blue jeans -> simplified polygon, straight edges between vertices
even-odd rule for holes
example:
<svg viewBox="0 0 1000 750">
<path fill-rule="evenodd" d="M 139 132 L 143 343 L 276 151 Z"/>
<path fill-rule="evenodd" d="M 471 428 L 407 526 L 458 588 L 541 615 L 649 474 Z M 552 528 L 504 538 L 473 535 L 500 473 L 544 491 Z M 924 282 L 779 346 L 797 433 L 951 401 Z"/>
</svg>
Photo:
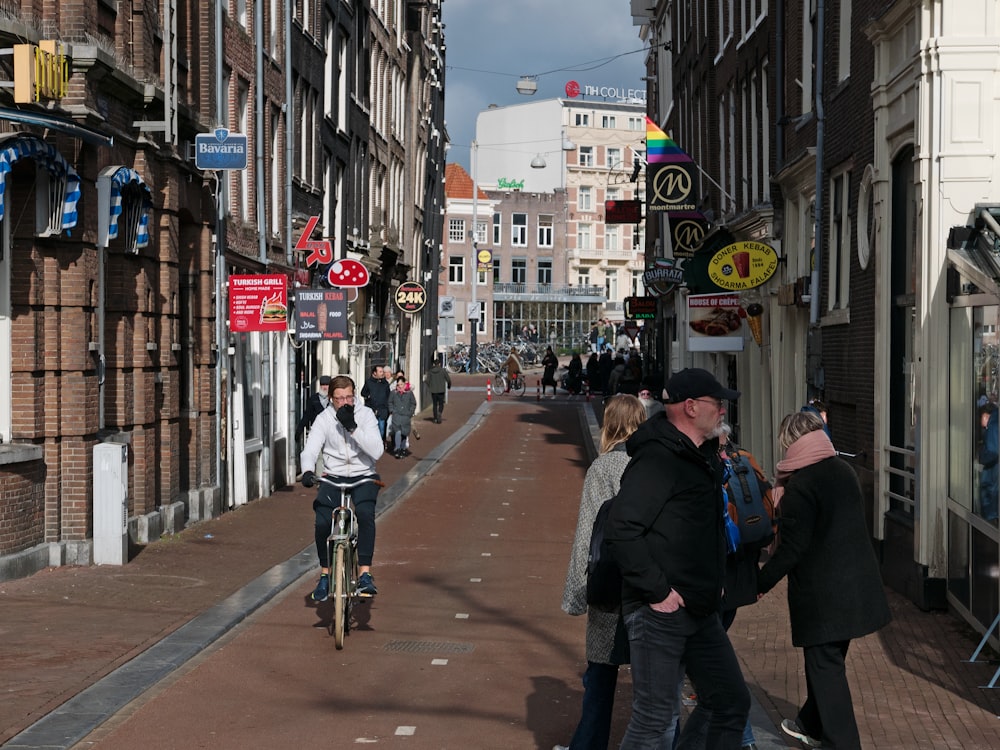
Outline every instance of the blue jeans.
<svg viewBox="0 0 1000 750">
<path fill-rule="evenodd" d="M 386 435 L 387 419 L 383 418 L 377 417 L 377 421 L 379 430 L 383 441 L 386 439 Z"/>
<path fill-rule="evenodd" d="M 583 677 L 584 692 L 581 718 L 568 746 L 574 750 L 606 750 L 610 736 L 612 715 L 619 667 L 615 665 L 589 662 Z"/>
<path fill-rule="evenodd" d="M 711 748 L 715 750 L 739 750 L 750 707 L 750 697 L 734 652 L 717 614 L 699 618 L 693 616 L 683 607 L 672 613 L 660 613 L 645 605 L 625 617 L 629 635 L 633 689 L 632 715 L 620 748 L 624 750 L 667 750 L 671 747 L 678 713 L 677 688 L 686 670 L 698 689 L 698 703 L 691 715 L 705 714 L 700 720 L 707 721 L 708 727 L 704 734 L 689 731 L 690 718 L 681 735 L 677 750 L 692 748 Z"/>
</svg>

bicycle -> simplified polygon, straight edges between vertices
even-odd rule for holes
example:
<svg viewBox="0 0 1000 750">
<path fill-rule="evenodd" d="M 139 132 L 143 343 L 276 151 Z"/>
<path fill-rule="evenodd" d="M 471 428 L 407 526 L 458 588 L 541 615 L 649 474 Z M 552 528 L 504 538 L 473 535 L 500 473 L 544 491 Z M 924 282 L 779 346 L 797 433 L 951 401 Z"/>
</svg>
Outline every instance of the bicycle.
<svg viewBox="0 0 1000 750">
<path fill-rule="evenodd" d="M 514 378 L 508 378 L 506 374 L 501 370 L 496 375 L 498 387 L 497 390 L 499 394 L 508 391 L 519 396 L 523 396 L 526 390 L 526 386 L 524 377 L 522 373 L 517 373 Z"/>
<path fill-rule="evenodd" d="M 357 551 L 358 534 L 356 517 L 351 499 L 354 489 L 369 482 L 382 486 L 382 482 L 372 475 L 367 475 L 349 483 L 336 482 L 324 476 L 317 477 L 317 481 L 338 489 L 341 493 L 341 504 L 333 510 L 333 525 L 331 533 L 327 540 L 328 561 L 331 566 L 331 598 L 334 603 L 334 615 L 331 626 L 337 650 L 343 649 L 345 636 L 349 633 L 352 606 L 363 598 L 371 599 L 372 595 L 359 593 L 356 588 L 359 575 Z"/>
</svg>

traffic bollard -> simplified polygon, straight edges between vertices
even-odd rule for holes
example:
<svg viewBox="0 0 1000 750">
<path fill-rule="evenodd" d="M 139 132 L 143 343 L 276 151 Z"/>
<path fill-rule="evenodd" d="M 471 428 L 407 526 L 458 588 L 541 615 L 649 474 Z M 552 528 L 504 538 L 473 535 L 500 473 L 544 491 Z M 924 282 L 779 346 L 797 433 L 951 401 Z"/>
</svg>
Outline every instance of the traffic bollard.
<svg viewBox="0 0 1000 750">
<path fill-rule="evenodd" d="M 487 384 L 486 388 L 487 394 L 486 400 L 491 402 L 492 398 L 492 393 L 491 380 L 489 377 L 487 380 Z"/>
<path fill-rule="evenodd" d="M 536 380 L 536 401 L 540 403 L 540 380 Z"/>
</svg>

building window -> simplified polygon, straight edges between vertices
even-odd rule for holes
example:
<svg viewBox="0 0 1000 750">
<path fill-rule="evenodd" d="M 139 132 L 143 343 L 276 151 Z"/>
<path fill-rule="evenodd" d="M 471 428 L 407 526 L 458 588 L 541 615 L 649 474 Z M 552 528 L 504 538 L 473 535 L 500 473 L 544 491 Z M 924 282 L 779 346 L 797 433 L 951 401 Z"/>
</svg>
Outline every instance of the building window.
<svg viewBox="0 0 1000 750">
<path fill-rule="evenodd" d="M 577 229 L 577 249 L 593 249 L 593 236 L 592 225 L 588 223 L 579 223 Z"/>
<path fill-rule="evenodd" d="M 622 193 L 621 188 L 615 187 L 608 187 L 606 190 L 606 200 L 618 200 L 622 199 Z"/>
<path fill-rule="evenodd" d="M 628 129 L 631 131 L 645 131 L 645 123 L 643 118 L 641 117 L 630 116 L 628 119 Z"/>
<path fill-rule="evenodd" d="M 631 296 L 645 296 L 645 288 L 642 282 L 643 271 L 633 270 L 631 273 Z"/>
<path fill-rule="evenodd" d="M 828 310 L 845 309 L 849 307 L 849 292 L 852 226 L 851 218 L 849 214 L 849 199 L 851 172 L 847 170 L 835 175 L 831 181 L 830 194 L 830 219 L 828 297 Z"/>
<path fill-rule="evenodd" d="M 540 259 L 538 260 L 537 275 L 537 283 L 540 285 L 547 286 L 552 284 L 552 259 Z"/>
<path fill-rule="evenodd" d="M 843 81 L 850 77 L 851 57 L 850 46 L 852 34 L 842 33 L 839 36 L 838 65 L 838 80 Z M 852 0 L 840 0 L 840 29 L 850 29 L 852 10 Z"/>
<path fill-rule="evenodd" d="M 527 260 L 524 258 L 514 258 L 512 261 L 512 269 L 511 282 L 517 284 L 525 284 L 527 275 Z"/>
<path fill-rule="evenodd" d="M 602 128 L 607 129 L 614 129 L 617 127 L 616 122 L 616 117 L 612 115 L 602 115 Z"/>
<path fill-rule="evenodd" d="M 588 267 L 579 267 L 577 273 L 577 282 L 579 286 L 590 286 L 590 277 L 591 269 Z"/>
<path fill-rule="evenodd" d="M 579 113 L 579 112 L 575 114 L 575 125 L 578 127 L 589 127 L 590 123 L 590 117 L 589 113 Z"/>
<path fill-rule="evenodd" d="M 501 272 L 502 266 L 500 257 L 495 254 L 492 257 L 492 271 L 493 283 L 497 284 L 501 283 Z"/>
<path fill-rule="evenodd" d="M 493 244 L 495 248 L 501 244 L 502 232 L 502 218 L 500 212 L 493 212 Z"/>
<path fill-rule="evenodd" d="M 449 218 L 449 225 L 448 236 L 449 242 L 456 243 L 464 243 L 466 235 L 465 232 L 465 220 L 461 219 Z"/>
<path fill-rule="evenodd" d="M 448 269 L 449 277 L 449 283 L 458 284 L 464 284 L 465 259 L 464 256 L 450 256 Z"/>
<path fill-rule="evenodd" d="M 594 167 L 594 146 L 580 146 L 578 150 L 579 166 L 584 167 Z"/>
<path fill-rule="evenodd" d="M 605 275 L 605 295 L 608 301 L 615 301 L 619 300 L 618 281 L 618 277 L 617 270 L 608 270 Z"/>
<path fill-rule="evenodd" d="M 537 243 L 539 247 L 553 247 L 553 215 L 541 214 L 538 218 L 538 241 Z"/>
<path fill-rule="evenodd" d="M 610 251 L 616 251 L 621 250 L 621 227 L 614 225 L 607 225 L 605 229 L 606 249 Z"/>
<path fill-rule="evenodd" d="M 606 151 L 606 163 L 609 168 L 613 168 L 622 164 L 622 149 L 619 147 L 608 147 Z"/>
<path fill-rule="evenodd" d="M 475 242 L 484 245 L 487 243 L 487 239 L 489 235 L 489 227 L 487 221 L 477 219 L 476 223 Z"/>
<path fill-rule="evenodd" d="M 582 186 L 578 188 L 577 203 L 578 210 L 584 212 L 589 212 L 593 210 L 593 189 L 589 186 Z"/>
<path fill-rule="evenodd" d="M 523 247 L 527 246 L 527 213 L 515 213 L 512 215 L 511 238 L 511 246 Z"/>
</svg>

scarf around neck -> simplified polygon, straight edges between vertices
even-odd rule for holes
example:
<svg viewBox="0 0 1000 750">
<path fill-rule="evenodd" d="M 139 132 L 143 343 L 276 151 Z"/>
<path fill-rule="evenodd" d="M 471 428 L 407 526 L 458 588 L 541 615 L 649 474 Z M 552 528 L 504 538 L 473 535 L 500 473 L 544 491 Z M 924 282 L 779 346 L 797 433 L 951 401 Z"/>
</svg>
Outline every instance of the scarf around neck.
<svg viewBox="0 0 1000 750">
<path fill-rule="evenodd" d="M 804 435 L 789 446 L 785 454 L 785 458 L 777 463 L 775 485 L 772 498 L 776 508 L 784 491 L 784 485 L 794 472 L 828 458 L 836 456 L 836 450 L 824 430 L 818 429 Z"/>
</svg>

